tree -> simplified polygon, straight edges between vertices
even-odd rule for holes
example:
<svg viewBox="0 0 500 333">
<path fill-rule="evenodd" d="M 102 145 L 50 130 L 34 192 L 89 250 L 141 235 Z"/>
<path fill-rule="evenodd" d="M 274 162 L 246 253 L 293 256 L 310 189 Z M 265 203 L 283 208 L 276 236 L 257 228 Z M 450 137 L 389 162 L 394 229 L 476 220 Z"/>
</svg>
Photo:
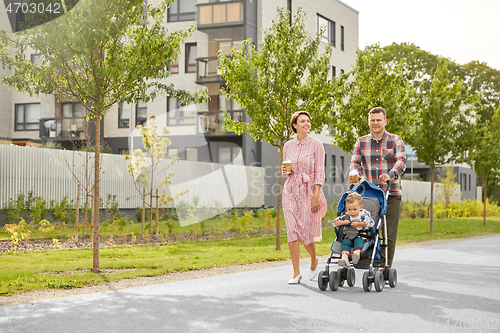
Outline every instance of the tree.
<svg viewBox="0 0 500 333">
<path fill-rule="evenodd" d="M 482 117 L 478 118 L 479 123 L 491 120 L 495 109 L 500 103 L 500 70 L 489 67 L 485 62 L 474 61 L 461 65 L 437 55 L 434 55 L 421 49 L 413 44 L 402 43 L 398 44 L 394 43 L 383 48 L 383 61 L 389 63 L 396 61 L 401 61 L 404 63 L 403 74 L 417 89 L 419 93 L 424 94 L 428 92 L 430 88 L 430 84 L 440 61 L 448 60 L 448 73 L 450 82 L 454 82 L 455 78 L 460 78 L 471 94 L 478 94 L 481 108 L 476 112 Z M 488 192 L 490 201 L 499 197 L 500 189 L 499 182 L 491 179 Z"/>
<path fill-rule="evenodd" d="M 455 180 L 455 174 L 452 166 L 441 168 L 440 173 L 438 170 L 437 180 L 443 185 L 437 190 L 439 198 L 440 198 L 444 201 L 445 205 L 445 209 L 448 210 L 450 205 L 451 199 L 455 193 L 455 191 L 459 188 L 459 184 Z"/>
<path fill-rule="evenodd" d="M 415 150 L 418 160 L 430 167 L 431 173 L 430 216 L 430 232 L 433 232 L 433 194 L 435 166 L 446 164 L 457 160 L 466 153 L 474 136 L 473 124 L 475 120 L 472 112 L 477 104 L 477 96 L 469 93 L 461 79 L 457 78 L 451 85 L 448 77 L 447 62 L 443 60 L 438 66 L 432 80 L 428 93 L 421 94 L 420 111 L 421 121 L 413 136 L 408 138 L 408 142 Z"/>
<path fill-rule="evenodd" d="M 251 122 L 238 122 L 230 119 L 225 112 L 226 129 L 241 134 L 246 133 L 256 140 L 266 141 L 279 149 L 281 166 L 283 160 L 283 147 L 293 133 L 289 124 L 292 113 L 301 110 L 308 111 L 312 117 L 311 131 L 320 130 L 328 121 L 328 114 L 333 111 L 336 86 L 328 78 L 332 50 L 329 43 L 322 54 L 319 49 L 321 39 L 319 35 L 314 39 L 305 31 L 303 11 L 299 8 L 293 22 L 289 22 L 289 11 L 278 7 L 278 13 L 271 28 L 267 30 L 258 51 L 251 40 L 244 40 L 242 50 L 232 50 L 231 57 L 226 57 L 220 50 L 218 56 L 221 64 L 220 69 L 226 81 L 226 88 L 220 91 L 230 99 L 234 99 L 242 106 Z M 276 238 L 276 249 L 280 251 L 280 215 L 282 176 L 280 171 L 277 205 Z"/>
<path fill-rule="evenodd" d="M 0 63 L 11 70 L 11 74 L 2 75 L 1 82 L 29 95 L 53 92 L 59 100 L 70 99 L 79 101 L 88 110 L 87 119 L 93 119 L 95 129 L 94 202 L 92 206 L 94 211 L 93 254 L 93 272 L 99 272 L 99 182 L 101 134 L 100 120 L 111 106 L 121 101 L 132 102 L 139 98 L 147 102 L 161 93 L 166 93 L 173 97 L 179 97 L 183 103 L 205 100 L 205 95 L 200 93 L 193 96 L 184 91 L 178 91 L 171 85 L 166 85 L 161 81 L 169 76 L 168 65 L 175 61 L 185 39 L 194 31 L 194 26 L 186 30 L 173 32 L 169 34 L 164 26 L 166 9 L 171 0 L 161 3 L 158 7 L 146 6 L 142 0 L 81 0 L 75 8 L 56 19 L 35 29 L 29 29 L 21 34 L 11 35 L 4 30 L 0 30 Z M 37 65 L 24 60 L 24 52 L 29 48 L 40 54 L 41 64 Z"/>
<path fill-rule="evenodd" d="M 420 92 L 425 92 L 430 89 L 431 81 L 440 61 L 447 61 L 449 76 L 452 81 L 457 77 L 463 78 L 464 72 L 463 68 L 458 64 L 448 59 L 441 56 L 432 54 L 424 50 L 413 44 L 403 43 L 400 44 L 394 43 L 393 44 L 386 46 L 382 50 L 382 60 L 386 63 L 399 62 L 403 64 L 402 70 L 401 74 Z"/>
<path fill-rule="evenodd" d="M 500 104 L 495 110 L 492 118 L 482 123 L 477 123 L 476 127 L 478 135 L 475 137 L 473 148 L 469 155 L 469 159 L 468 162 L 475 171 L 478 176 L 482 178 L 483 191 L 483 202 L 484 206 L 483 219 L 483 225 L 485 225 L 488 181 L 488 177 L 492 174 L 499 171 L 500 167 L 500 149 L 498 137 L 498 133 L 500 133 Z"/>
<path fill-rule="evenodd" d="M 135 187 L 141 196 L 147 190 L 150 197 L 149 207 L 150 209 L 150 217 L 149 232 L 151 235 L 152 215 L 153 208 L 152 201 L 154 190 L 162 187 L 171 183 L 170 180 L 174 173 L 167 174 L 158 181 L 157 177 L 160 177 L 161 170 L 157 170 L 162 158 L 167 154 L 167 147 L 171 144 L 171 140 L 166 137 L 169 132 L 166 127 L 163 127 L 160 134 L 158 130 L 157 122 L 155 116 L 151 116 L 147 126 L 138 125 L 140 131 L 145 152 L 141 149 L 135 149 L 132 156 L 130 154 L 124 159 L 129 162 L 127 170 L 133 177 Z M 162 204 L 166 204 L 176 199 L 188 191 L 184 191 L 172 196 L 168 196 L 164 190 L 160 197 Z M 177 156 L 168 163 L 164 165 L 163 170 L 165 170 L 180 160 Z M 142 236 L 144 236 L 144 224 L 142 230 Z M 156 233 L 158 236 L 158 224 Z"/>
<path fill-rule="evenodd" d="M 481 117 L 480 121 L 483 122 L 489 120 L 492 118 L 496 108 L 500 105 L 500 70 L 495 69 L 488 66 L 485 63 L 477 61 L 472 61 L 462 66 L 465 72 L 463 78 L 472 92 L 477 93 L 481 93 L 480 100 L 483 107 L 481 111 Z"/>
<path fill-rule="evenodd" d="M 341 93 L 336 96 L 347 101 L 339 100 L 338 105 L 332 118 L 333 135 L 335 144 L 346 152 L 351 152 L 358 137 L 370 132 L 368 117 L 368 111 L 374 107 L 383 107 L 387 112 L 388 123 L 387 130 L 392 133 L 398 134 L 405 140 L 411 135 L 415 124 L 418 120 L 418 115 L 415 111 L 415 89 L 402 75 L 402 65 L 396 62 L 389 64 L 382 62 L 382 51 L 378 45 L 367 46 L 364 50 L 358 50 L 356 64 L 352 71 L 344 78 L 345 82 L 341 87 Z"/>
</svg>

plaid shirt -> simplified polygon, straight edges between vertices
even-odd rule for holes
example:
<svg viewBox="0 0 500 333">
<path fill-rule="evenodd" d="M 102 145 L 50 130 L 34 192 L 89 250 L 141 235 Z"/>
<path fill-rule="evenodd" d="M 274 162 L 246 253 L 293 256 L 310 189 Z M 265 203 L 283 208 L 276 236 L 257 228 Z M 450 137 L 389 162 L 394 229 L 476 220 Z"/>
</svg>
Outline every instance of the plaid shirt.
<svg viewBox="0 0 500 333">
<path fill-rule="evenodd" d="M 354 147 L 350 164 L 350 170 L 356 169 L 360 175 L 373 184 L 380 185 L 378 178 L 382 174 L 388 174 L 391 180 L 389 184 L 391 195 L 402 195 L 400 175 L 406 170 L 406 159 L 403 140 L 400 137 L 391 133 L 385 131 L 380 140 L 376 140 L 371 133 L 359 138 Z"/>
</svg>

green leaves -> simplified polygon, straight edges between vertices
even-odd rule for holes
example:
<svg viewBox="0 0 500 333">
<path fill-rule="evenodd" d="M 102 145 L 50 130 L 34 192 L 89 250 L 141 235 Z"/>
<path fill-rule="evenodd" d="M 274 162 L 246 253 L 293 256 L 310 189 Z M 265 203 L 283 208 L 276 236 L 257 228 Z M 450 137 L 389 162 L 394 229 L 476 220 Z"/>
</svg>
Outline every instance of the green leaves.
<svg viewBox="0 0 500 333">
<path fill-rule="evenodd" d="M 332 121 L 334 143 L 346 152 L 351 152 L 358 137 L 369 133 L 368 114 L 369 110 L 375 107 L 383 107 L 387 112 L 388 125 L 386 130 L 401 136 L 404 140 L 412 135 L 419 117 L 415 111 L 416 99 L 416 90 L 402 74 L 403 64 L 398 62 L 389 63 L 383 62 L 383 53 L 378 45 L 368 46 L 365 50 L 359 51 L 355 66 L 349 74 L 341 76 L 337 84 L 339 91 L 337 95 L 337 106 Z"/>
<path fill-rule="evenodd" d="M 328 44 L 324 51 L 320 51 L 320 37 L 313 38 L 304 30 L 304 14 L 300 8 L 290 26 L 288 11 L 280 8 L 271 28 L 266 31 L 264 39 L 257 52 L 254 44 L 250 40 L 244 41 L 241 50 L 233 50 L 230 58 L 220 52 L 218 55 L 221 65 L 219 69 L 225 78 L 227 89 L 221 92 L 228 98 L 236 100 L 245 110 L 246 115 L 251 119 L 251 123 L 240 123 L 232 120 L 226 115 L 226 129 L 240 134 L 245 133 L 257 140 L 265 140 L 271 144 L 281 148 L 293 133 L 288 123 L 293 113 L 300 110 L 307 110 L 313 118 L 312 131 L 320 128 L 329 121 L 328 114 L 333 110 L 334 100 L 332 93 L 335 89 L 331 81 L 328 81 L 329 63 L 331 56 L 331 48 Z"/>
<path fill-rule="evenodd" d="M 478 101 L 477 96 L 468 93 L 463 81 L 458 78 L 451 85 L 449 82 L 447 62 L 443 61 L 439 65 L 431 82 L 428 93 L 420 96 L 420 104 L 419 108 L 421 121 L 413 136 L 408 139 L 408 143 L 414 148 L 419 160 L 432 168 L 436 166 L 456 161 L 469 149 L 474 137 L 474 118 L 472 113 Z"/>
</svg>

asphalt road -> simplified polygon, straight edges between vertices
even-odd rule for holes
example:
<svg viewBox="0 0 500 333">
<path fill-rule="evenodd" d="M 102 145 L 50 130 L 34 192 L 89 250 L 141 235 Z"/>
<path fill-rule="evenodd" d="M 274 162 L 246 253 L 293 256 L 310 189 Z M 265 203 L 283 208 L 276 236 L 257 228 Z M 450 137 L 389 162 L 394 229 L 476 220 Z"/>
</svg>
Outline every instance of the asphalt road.
<svg viewBox="0 0 500 333">
<path fill-rule="evenodd" d="M 148 286 L 0 307 L 0 332 L 201 332 L 420 332 L 500 332 L 500 236 L 496 236 L 397 250 L 394 265 L 398 272 L 398 285 L 393 290 L 387 286 L 382 292 L 364 292 L 362 285 L 362 270 L 356 270 L 356 286 L 342 287 L 335 291 L 319 291 L 316 282 L 304 281 L 298 285 L 288 286 L 287 282 L 292 271 L 290 266 L 286 266 Z M 308 263 L 301 265 L 303 275 L 307 275 Z"/>
</svg>

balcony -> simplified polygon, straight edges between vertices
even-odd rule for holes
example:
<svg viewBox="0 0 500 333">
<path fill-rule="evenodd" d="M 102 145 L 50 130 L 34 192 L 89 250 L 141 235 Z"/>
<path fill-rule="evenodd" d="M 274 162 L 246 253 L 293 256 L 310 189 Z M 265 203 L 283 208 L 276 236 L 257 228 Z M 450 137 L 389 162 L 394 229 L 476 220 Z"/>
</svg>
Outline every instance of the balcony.
<svg viewBox="0 0 500 333">
<path fill-rule="evenodd" d="M 197 4 L 198 16 L 198 24 L 197 28 L 201 30 L 205 28 L 210 28 L 228 26 L 240 25 L 244 23 L 244 5 L 242 1 L 230 1 L 232 2 Z"/>
<path fill-rule="evenodd" d="M 222 111 L 201 111 L 182 109 L 169 111 L 167 114 L 167 127 L 173 132 L 178 133 L 175 135 L 194 135 L 217 136 L 225 136 L 230 135 L 235 136 L 235 132 L 225 131 L 223 128 L 225 124 L 224 115 Z M 245 114 L 243 110 L 234 110 L 226 112 L 231 119 L 238 121 L 245 121 Z"/>
<path fill-rule="evenodd" d="M 220 65 L 220 60 L 216 57 L 201 57 L 196 59 L 196 73 L 197 73 L 195 82 L 198 84 L 219 83 L 223 83 L 226 82 L 218 68 Z"/>
<path fill-rule="evenodd" d="M 198 112 L 198 133 L 206 135 L 235 135 L 235 132 L 226 131 L 222 130 L 225 124 L 223 111 L 208 111 L 206 112 Z M 245 121 L 245 114 L 243 110 L 238 110 L 234 111 L 227 111 L 228 116 L 233 120 L 243 122 Z"/>
<path fill-rule="evenodd" d="M 87 123 L 85 117 L 73 117 L 69 118 L 63 117 L 56 117 L 54 118 L 44 118 L 40 119 L 39 133 L 41 139 L 50 140 L 60 141 L 69 140 L 85 140 L 87 131 Z"/>
</svg>

